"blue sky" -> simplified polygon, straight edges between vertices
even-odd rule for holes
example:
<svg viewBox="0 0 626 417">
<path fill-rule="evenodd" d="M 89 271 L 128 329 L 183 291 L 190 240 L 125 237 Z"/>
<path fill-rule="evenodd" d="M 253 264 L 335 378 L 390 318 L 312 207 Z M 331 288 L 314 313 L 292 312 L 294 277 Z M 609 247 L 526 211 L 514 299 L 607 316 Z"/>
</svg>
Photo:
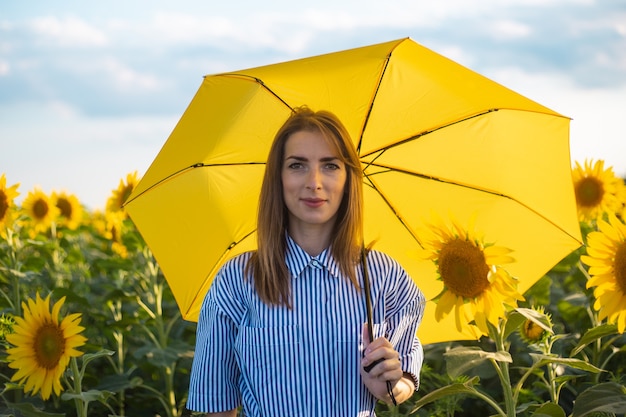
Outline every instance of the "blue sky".
<svg viewBox="0 0 626 417">
<path fill-rule="evenodd" d="M 21 199 L 37 185 L 47 192 L 63 190 L 74 194 L 91 209 L 103 208 L 111 191 L 127 173 L 138 171 L 139 177 L 146 171 L 195 93 L 205 74 L 246 68 L 408 37 L 571 118 L 571 160 L 602 159 L 620 176 L 626 176 L 626 0 L 531 0 L 361 1 L 320 0 L 303 4 L 291 1 L 242 1 L 210 2 L 205 0 L 153 1 L 0 1 L 0 173 L 6 173 L 8 184 L 20 183 Z"/>
</svg>

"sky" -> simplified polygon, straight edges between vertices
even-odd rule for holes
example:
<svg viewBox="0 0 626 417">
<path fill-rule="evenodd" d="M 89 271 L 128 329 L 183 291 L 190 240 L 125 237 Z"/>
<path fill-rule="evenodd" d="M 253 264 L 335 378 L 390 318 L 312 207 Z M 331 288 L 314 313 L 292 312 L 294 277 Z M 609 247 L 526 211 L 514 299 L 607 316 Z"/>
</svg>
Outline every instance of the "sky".
<svg viewBox="0 0 626 417">
<path fill-rule="evenodd" d="M 45 192 L 64 191 L 75 195 L 90 209 L 104 209 L 108 197 L 126 175 L 135 171 L 142 176 L 158 153 L 201 84 L 204 75 L 259 66 L 407 37 L 570 118 L 571 161 L 602 160 L 618 175 L 626 178 L 626 0 L 385 0 L 318 0 L 314 2 L 274 1 L 139 0 L 102 2 L 33 0 L 29 1 L 0 0 L 0 174 L 6 174 L 8 186 L 19 183 L 20 201 L 37 186 Z"/>
</svg>

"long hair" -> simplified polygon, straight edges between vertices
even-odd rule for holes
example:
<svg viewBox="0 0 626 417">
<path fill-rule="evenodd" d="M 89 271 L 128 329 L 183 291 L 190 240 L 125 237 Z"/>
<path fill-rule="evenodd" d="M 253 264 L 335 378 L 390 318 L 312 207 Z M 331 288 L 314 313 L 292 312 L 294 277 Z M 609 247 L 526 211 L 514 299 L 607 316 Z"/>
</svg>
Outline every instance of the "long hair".
<svg viewBox="0 0 626 417">
<path fill-rule="evenodd" d="M 246 268 L 246 276 L 252 274 L 256 291 L 261 299 L 268 305 L 284 305 L 291 308 L 291 277 L 285 261 L 286 249 L 286 235 L 288 228 L 288 211 L 284 199 L 281 171 L 283 165 L 285 144 L 292 134 L 299 131 L 318 131 L 338 153 L 339 157 L 346 167 L 347 173 L 343 199 L 339 207 L 331 239 L 331 252 L 338 264 L 341 272 L 350 280 L 355 287 L 360 288 L 355 273 L 355 264 L 359 262 L 360 253 L 363 242 L 363 208 L 362 171 L 354 145 L 344 125 L 333 113 L 324 110 L 315 112 L 307 107 L 301 107 L 295 109 L 276 134 L 268 156 L 260 194 L 257 223 L 257 250 L 250 259 Z"/>
</svg>

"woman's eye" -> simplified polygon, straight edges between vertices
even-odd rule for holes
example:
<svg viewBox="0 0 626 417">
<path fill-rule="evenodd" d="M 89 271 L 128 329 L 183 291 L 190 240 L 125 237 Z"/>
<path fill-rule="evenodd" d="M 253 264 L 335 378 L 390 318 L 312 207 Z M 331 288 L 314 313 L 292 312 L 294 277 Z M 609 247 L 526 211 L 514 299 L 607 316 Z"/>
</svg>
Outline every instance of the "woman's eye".
<svg viewBox="0 0 626 417">
<path fill-rule="evenodd" d="M 326 168 L 330 170 L 336 170 L 340 169 L 339 165 L 335 163 L 328 163 L 327 165 L 326 163 Z"/>
<path fill-rule="evenodd" d="M 303 164 L 299 162 L 295 162 L 288 165 L 288 168 L 293 169 L 301 169 L 303 165 Z"/>
</svg>

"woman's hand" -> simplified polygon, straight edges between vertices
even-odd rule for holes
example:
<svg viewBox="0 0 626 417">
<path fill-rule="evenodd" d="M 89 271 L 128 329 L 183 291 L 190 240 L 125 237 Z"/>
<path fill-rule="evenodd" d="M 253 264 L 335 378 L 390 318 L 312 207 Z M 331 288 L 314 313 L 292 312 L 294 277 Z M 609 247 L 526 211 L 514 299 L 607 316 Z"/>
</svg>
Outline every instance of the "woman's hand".
<svg viewBox="0 0 626 417">
<path fill-rule="evenodd" d="M 369 333 L 367 324 L 364 324 L 363 329 L 364 354 L 362 359 L 361 373 L 363 381 L 370 392 L 379 399 L 391 405 L 392 401 L 387 389 L 387 381 L 389 381 L 393 390 L 394 396 L 398 404 L 411 397 L 414 391 L 414 384 L 411 376 L 402 372 L 399 354 L 388 340 L 383 337 L 378 338 L 370 343 Z M 374 363 L 380 360 L 368 373 L 364 368 Z"/>
</svg>

